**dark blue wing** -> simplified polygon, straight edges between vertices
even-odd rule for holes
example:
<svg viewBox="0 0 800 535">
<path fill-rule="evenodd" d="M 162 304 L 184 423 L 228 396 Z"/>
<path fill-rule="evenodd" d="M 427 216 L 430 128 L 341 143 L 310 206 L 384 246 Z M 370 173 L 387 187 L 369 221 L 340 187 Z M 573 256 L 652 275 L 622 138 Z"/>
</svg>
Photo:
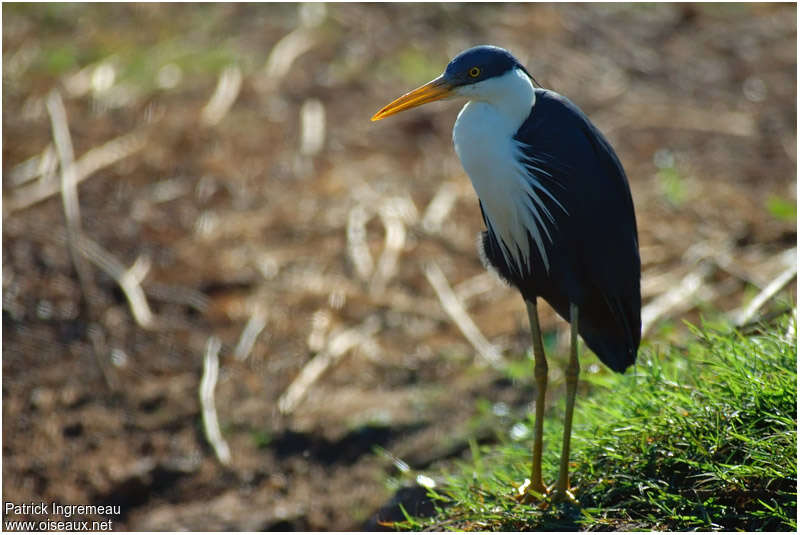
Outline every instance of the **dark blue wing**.
<svg viewBox="0 0 800 535">
<path fill-rule="evenodd" d="M 569 302 L 579 306 L 579 332 L 589 347 L 612 369 L 621 371 L 634 362 L 641 337 L 640 263 L 637 230 L 632 198 L 625 172 L 611 145 L 581 110 L 566 98 L 551 91 L 536 88 L 536 101 L 531 114 L 514 137 L 522 146 L 531 173 L 550 194 L 540 196 L 553 217 L 550 228 L 552 239 L 548 249 L 551 266 L 547 269 L 536 255 L 530 273 L 520 275 L 512 272 L 493 256 L 497 241 L 490 229 L 484 239 L 484 254 L 492 265 L 528 298 L 539 296 L 547 300 L 562 317 L 569 320 Z"/>
</svg>

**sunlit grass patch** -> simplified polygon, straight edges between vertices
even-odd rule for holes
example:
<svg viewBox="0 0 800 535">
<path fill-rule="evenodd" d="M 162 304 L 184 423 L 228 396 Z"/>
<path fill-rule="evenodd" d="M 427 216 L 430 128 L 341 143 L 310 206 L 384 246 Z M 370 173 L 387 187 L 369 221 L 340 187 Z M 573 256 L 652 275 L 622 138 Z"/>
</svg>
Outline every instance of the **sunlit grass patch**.
<svg viewBox="0 0 800 535">
<path fill-rule="evenodd" d="M 472 461 L 461 465 L 436 492 L 441 504 L 447 504 L 434 519 L 409 519 L 403 527 L 476 530 L 602 529 L 796 531 L 796 335 L 790 340 L 776 333 L 750 336 L 707 329 L 695 329 L 696 339 L 687 348 L 662 355 L 643 353 L 637 369 L 587 399 L 579 399 L 572 443 L 571 482 L 582 507 L 553 506 L 548 509 L 518 504 L 513 498 L 513 488 L 528 476 L 531 434 L 519 432 L 519 423 L 500 446 L 473 448 Z M 544 479 L 551 482 L 556 479 L 561 429 L 561 410 L 555 411 L 545 423 Z M 781 324 L 774 332 L 785 333 L 786 325 Z"/>
</svg>

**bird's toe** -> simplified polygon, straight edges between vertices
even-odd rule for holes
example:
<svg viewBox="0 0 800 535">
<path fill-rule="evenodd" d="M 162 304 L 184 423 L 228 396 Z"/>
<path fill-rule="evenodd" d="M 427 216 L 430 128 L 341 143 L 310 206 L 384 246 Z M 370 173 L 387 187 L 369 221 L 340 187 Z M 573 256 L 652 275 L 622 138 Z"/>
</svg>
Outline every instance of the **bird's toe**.
<svg viewBox="0 0 800 535">
<path fill-rule="evenodd" d="M 530 479 L 526 478 L 522 484 L 514 489 L 514 499 L 520 503 L 528 505 L 539 504 L 546 506 L 548 502 L 547 497 L 549 492 L 548 490 L 541 481 L 537 484 L 533 484 Z"/>
<path fill-rule="evenodd" d="M 567 503 L 574 506 L 580 506 L 580 504 L 573 494 L 569 489 L 562 490 L 558 489 L 554 489 L 552 492 L 552 503 Z"/>
</svg>

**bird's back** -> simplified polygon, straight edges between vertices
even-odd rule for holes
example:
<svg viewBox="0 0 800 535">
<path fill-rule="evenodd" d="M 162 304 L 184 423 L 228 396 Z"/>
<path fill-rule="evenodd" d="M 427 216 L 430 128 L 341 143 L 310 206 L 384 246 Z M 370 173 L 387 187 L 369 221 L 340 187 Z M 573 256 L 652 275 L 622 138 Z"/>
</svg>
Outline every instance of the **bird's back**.
<svg viewBox="0 0 800 535">
<path fill-rule="evenodd" d="M 520 267 L 508 262 L 508 254 L 503 254 L 498 238 L 484 214 L 488 229 L 482 241 L 484 259 L 531 302 L 536 297 L 544 298 L 565 320 L 569 321 L 569 304 L 573 301 L 579 307 L 579 332 L 590 349 L 613 370 L 621 372 L 635 361 L 641 334 L 640 263 L 636 223 L 632 199 L 625 172 L 613 149 L 605 138 L 581 111 L 567 99 L 551 91 L 536 89 L 536 100 L 531 114 L 514 136 L 521 145 L 529 170 L 549 194 L 542 193 L 536 205 L 549 213 L 552 219 L 543 219 L 551 238 L 545 241 L 546 259 L 542 258 L 529 233 L 530 265 Z"/>
</svg>

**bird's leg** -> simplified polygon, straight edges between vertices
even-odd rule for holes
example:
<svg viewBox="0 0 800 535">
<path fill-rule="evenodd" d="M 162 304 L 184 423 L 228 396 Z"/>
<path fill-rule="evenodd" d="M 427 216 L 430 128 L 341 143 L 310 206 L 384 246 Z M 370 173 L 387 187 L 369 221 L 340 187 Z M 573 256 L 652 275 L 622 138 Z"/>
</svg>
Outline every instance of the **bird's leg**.
<svg viewBox="0 0 800 535">
<path fill-rule="evenodd" d="M 541 462 L 542 456 L 544 406 L 548 375 L 548 367 L 543 347 L 542 338 L 539 322 L 536 301 L 531 302 L 526 300 L 526 304 L 530 325 L 535 363 L 534 368 L 535 379 L 537 387 L 537 397 L 535 405 L 534 440 L 532 454 L 532 465 L 529 489 L 543 496 L 547 491 L 543 483 Z"/>
<path fill-rule="evenodd" d="M 577 505 L 577 502 L 569 489 L 568 467 L 569 461 L 570 443 L 573 411 L 575 402 L 579 372 L 578 349 L 578 306 L 570 302 L 570 359 L 565 372 L 565 377 L 567 392 L 565 415 L 564 420 L 563 441 L 559 475 L 554 491 L 554 498 L 558 501 L 567 501 Z"/>
</svg>

